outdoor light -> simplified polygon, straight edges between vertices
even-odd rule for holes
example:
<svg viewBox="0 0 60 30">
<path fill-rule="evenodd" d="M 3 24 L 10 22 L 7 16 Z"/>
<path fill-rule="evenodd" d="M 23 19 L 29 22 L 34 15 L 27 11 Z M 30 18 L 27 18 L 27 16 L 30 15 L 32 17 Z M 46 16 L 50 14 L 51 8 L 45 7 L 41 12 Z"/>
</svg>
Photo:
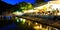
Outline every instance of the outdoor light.
<svg viewBox="0 0 60 30">
<path fill-rule="evenodd" d="M 29 27 L 31 23 L 32 22 L 28 22 Z"/>
<path fill-rule="evenodd" d="M 22 18 L 20 18 L 20 21 L 24 24 L 26 20 Z"/>
<path fill-rule="evenodd" d="M 23 21 L 22 17 L 21 19 L 20 17 L 20 21 Z"/>
<path fill-rule="evenodd" d="M 33 10 L 29 10 L 29 12 L 33 12 Z"/>
<path fill-rule="evenodd" d="M 18 11 L 14 12 L 13 13 L 13 14 L 18 15 L 23 15 L 23 13 Z"/>
<path fill-rule="evenodd" d="M 17 18 L 17 22 L 19 22 L 19 20 Z"/>
<path fill-rule="evenodd" d="M 24 18 L 23 20 L 24 24 L 26 20 Z"/>
<path fill-rule="evenodd" d="M 40 24 L 41 25 L 37 25 L 33 27 L 33 28 L 37 30 L 42 29 L 42 25 Z M 36 22 L 36 24 L 37 24 L 37 23 Z"/>
<path fill-rule="evenodd" d="M 39 23 L 34 23 L 37 25 Z"/>
<path fill-rule="evenodd" d="M 16 14 L 18 15 L 22 15 L 22 13 L 17 11 Z"/>
<path fill-rule="evenodd" d="M 42 27 L 41 23 L 39 27 L 41 30 Z"/>
<path fill-rule="evenodd" d="M 19 22 L 19 21 L 18 17 L 15 17 L 16 21 Z"/>
<path fill-rule="evenodd" d="M 23 25 L 24 24 L 26 20 L 24 18 L 22 21 Z"/>
<path fill-rule="evenodd" d="M 23 12 L 25 13 L 30 13 L 35 11 L 32 9 L 31 10 L 27 10 Z"/>
<path fill-rule="evenodd" d="M 39 26 L 35 26 L 32 28 L 36 29 L 40 29 L 40 27 Z"/>
</svg>

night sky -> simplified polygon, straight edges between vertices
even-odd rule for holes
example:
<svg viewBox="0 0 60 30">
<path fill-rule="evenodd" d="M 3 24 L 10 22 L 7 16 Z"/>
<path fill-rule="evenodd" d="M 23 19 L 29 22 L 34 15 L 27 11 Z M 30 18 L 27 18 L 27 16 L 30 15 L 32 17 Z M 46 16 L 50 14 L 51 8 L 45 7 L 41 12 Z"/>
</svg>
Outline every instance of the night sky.
<svg viewBox="0 0 60 30">
<path fill-rule="evenodd" d="M 20 2 L 26 2 L 34 4 L 36 1 L 37 0 L 1 0 L 9 4 L 15 5 L 16 4 Z M 44 0 L 44 2 L 47 2 L 51 0 L 49 0 Z"/>
<path fill-rule="evenodd" d="M 20 2 L 26 2 L 34 4 L 36 0 L 1 0 L 3 1 L 10 4 L 14 5 Z"/>
</svg>

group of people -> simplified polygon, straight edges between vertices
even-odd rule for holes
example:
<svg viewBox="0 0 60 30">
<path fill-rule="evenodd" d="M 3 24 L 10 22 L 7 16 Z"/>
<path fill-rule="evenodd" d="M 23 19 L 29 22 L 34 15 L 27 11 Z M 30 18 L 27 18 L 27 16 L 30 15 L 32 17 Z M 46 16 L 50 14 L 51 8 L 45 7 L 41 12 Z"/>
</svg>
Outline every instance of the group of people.
<svg viewBox="0 0 60 30">
<path fill-rule="evenodd" d="M 60 13 L 58 9 L 51 11 L 45 11 L 39 12 L 41 11 L 37 12 L 33 12 L 36 14 L 45 15 L 58 15 L 58 13 Z"/>
</svg>

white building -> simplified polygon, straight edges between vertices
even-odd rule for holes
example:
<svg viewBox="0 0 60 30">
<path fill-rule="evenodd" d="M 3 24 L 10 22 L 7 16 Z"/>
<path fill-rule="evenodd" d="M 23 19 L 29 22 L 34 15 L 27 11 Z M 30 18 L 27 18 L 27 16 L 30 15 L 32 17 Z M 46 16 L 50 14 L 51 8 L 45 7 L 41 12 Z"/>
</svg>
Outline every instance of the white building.
<svg viewBox="0 0 60 30">
<path fill-rule="evenodd" d="M 55 0 L 57 1 L 49 1 L 48 4 L 52 5 L 52 9 L 54 9 L 58 8 L 60 11 L 60 0 Z"/>
</svg>

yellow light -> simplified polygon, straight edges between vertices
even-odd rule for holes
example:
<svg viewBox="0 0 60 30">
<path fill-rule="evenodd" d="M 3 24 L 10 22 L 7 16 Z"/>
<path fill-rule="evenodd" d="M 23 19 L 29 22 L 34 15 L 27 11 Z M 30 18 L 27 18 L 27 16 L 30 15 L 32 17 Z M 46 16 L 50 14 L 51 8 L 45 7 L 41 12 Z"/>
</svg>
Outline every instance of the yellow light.
<svg viewBox="0 0 60 30">
<path fill-rule="evenodd" d="M 24 24 L 26 20 L 24 18 L 23 20 Z"/>
<path fill-rule="evenodd" d="M 41 23 L 39 28 L 41 29 L 42 27 Z"/>
<path fill-rule="evenodd" d="M 30 26 L 32 22 L 28 20 L 25 22 L 27 22 L 29 26 Z"/>
<path fill-rule="evenodd" d="M 20 21 L 25 22 L 27 20 L 20 18 Z"/>
<path fill-rule="evenodd" d="M 34 10 L 34 12 L 39 12 L 39 10 Z"/>
<path fill-rule="evenodd" d="M 23 12 L 25 13 L 29 13 L 34 12 L 32 8 L 31 10 L 27 10 Z"/>
<path fill-rule="evenodd" d="M 37 29 L 42 29 L 42 25 L 38 26 L 35 26 L 32 28 Z"/>
<path fill-rule="evenodd" d="M 23 25 L 26 21 L 26 19 L 20 18 L 20 20 L 22 23 Z"/>
<path fill-rule="evenodd" d="M 35 26 L 32 28 L 36 29 L 40 29 L 40 27 L 39 26 Z"/>
<path fill-rule="evenodd" d="M 32 22 L 28 22 L 29 27 L 31 23 Z"/>
<path fill-rule="evenodd" d="M 34 23 L 37 25 L 39 23 Z"/>
</svg>

